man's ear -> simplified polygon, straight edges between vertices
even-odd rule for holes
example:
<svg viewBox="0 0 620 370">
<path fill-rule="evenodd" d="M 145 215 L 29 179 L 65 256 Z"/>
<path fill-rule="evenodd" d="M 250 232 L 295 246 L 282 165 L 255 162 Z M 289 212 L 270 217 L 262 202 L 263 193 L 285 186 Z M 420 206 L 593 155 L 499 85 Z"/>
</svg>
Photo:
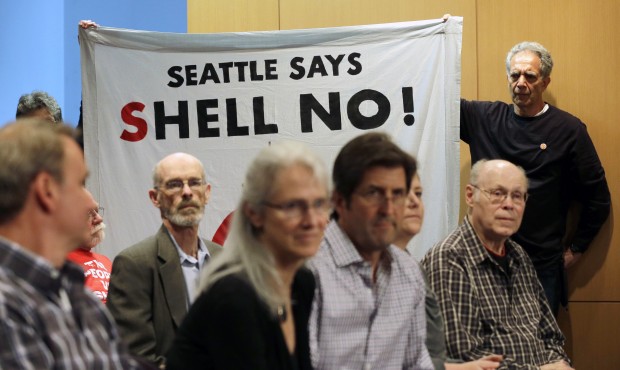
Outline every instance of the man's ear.
<svg viewBox="0 0 620 370">
<path fill-rule="evenodd" d="M 550 76 L 543 78 L 543 84 L 545 91 L 549 84 L 550 84 L 551 80 Z"/>
<path fill-rule="evenodd" d="M 334 190 L 332 193 L 332 204 L 334 209 L 338 214 L 342 214 L 343 210 L 349 207 L 348 206 L 346 199 L 338 192 Z"/>
<path fill-rule="evenodd" d="M 31 185 L 31 191 L 33 192 L 39 206 L 46 212 L 51 212 L 56 208 L 59 197 L 60 189 L 60 185 L 48 172 L 40 172 L 36 176 Z"/>
<path fill-rule="evenodd" d="M 471 184 L 467 184 L 465 190 L 465 199 L 466 203 L 470 208 L 473 207 L 474 201 L 474 192 L 475 188 Z"/>
<path fill-rule="evenodd" d="M 205 190 L 205 204 L 209 204 L 208 203 L 210 199 L 211 193 L 211 187 L 210 183 L 206 183 Z"/>
<path fill-rule="evenodd" d="M 150 189 L 148 193 L 151 201 L 155 207 L 160 208 L 160 206 L 157 195 L 159 191 L 153 188 L 154 189 Z"/>
</svg>

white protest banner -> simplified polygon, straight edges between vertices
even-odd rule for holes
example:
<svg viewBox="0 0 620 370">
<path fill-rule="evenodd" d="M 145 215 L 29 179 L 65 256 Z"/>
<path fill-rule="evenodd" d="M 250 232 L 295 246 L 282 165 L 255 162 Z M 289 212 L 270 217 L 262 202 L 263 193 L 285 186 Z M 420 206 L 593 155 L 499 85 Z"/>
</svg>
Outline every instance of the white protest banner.
<svg viewBox="0 0 620 370">
<path fill-rule="evenodd" d="M 207 34 L 175 34 L 107 28 L 80 29 L 85 155 L 91 174 L 87 186 L 104 209 L 109 236 L 99 250 L 112 258 L 121 250 L 156 232 L 161 224 L 159 212 L 150 202 L 147 191 L 152 187 L 152 171 L 155 164 L 166 155 L 180 151 L 192 154 L 203 161 L 213 192 L 199 231 L 202 236 L 210 239 L 224 218 L 236 207 L 246 168 L 256 153 L 271 142 L 286 139 L 308 143 L 322 156 L 329 168 L 341 147 L 350 139 L 369 130 L 380 130 L 389 133 L 401 147 L 418 158 L 427 213 L 422 234 L 415 239 L 415 254 L 419 256 L 456 226 L 459 206 L 459 136 L 460 58 L 463 18 L 451 17 L 448 21 L 436 20 L 333 28 L 264 32 Z"/>
</svg>

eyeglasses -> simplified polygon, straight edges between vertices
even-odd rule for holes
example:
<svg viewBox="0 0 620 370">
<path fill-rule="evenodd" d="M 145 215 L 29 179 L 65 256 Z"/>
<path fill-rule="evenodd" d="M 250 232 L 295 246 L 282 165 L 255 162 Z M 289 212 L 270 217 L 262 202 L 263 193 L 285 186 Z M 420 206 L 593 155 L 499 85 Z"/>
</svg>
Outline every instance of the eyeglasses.
<svg viewBox="0 0 620 370">
<path fill-rule="evenodd" d="M 104 213 L 104 207 L 97 207 L 99 208 L 89 210 L 88 215 L 93 218 L 97 216 L 98 215 L 102 217 L 103 217 Z"/>
<path fill-rule="evenodd" d="M 326 198 L 321 198 L 309 203 L 302 200 L 295 200 L 279 204 L 276 204 L 268 202 L 262 202 L 262 204 L 268 207 L 282 211 L 287 217 L 294 219 L 298 219 L 307 214 L 310 209 L 314 210 L 318 214 L 322 216 L 329 214 L 331 207 L 330 203 Z"/>
<path fill-rule="evenodd" d="M 408 195 L 405 189 L 396 189 L 391 191 L 391 195 L 389 198 L 386 191 L 386 189 L 372 188 L 362 192 L 356 194 L 358 195 L 371 205 L 375 206 L 379 206 L 384 204 L 389 201 L 396 206 L 400 206 L 404 204 Z"/>
<path fill-rule="evenodd" d="M 502 204 L 506 200 L 509 194 L 513 203 L 519 205 L 524 205 L 528 198 L 528 192 L 523 193 L 518 191 L 509 193 L 504 189 L 490 189 L 492 190 L 483 189 L 475 185 L 469 184 L 473 187 L 485 193 L 489 199 L 492 204 Z"/>
<path fill-rule="evenodd" d="M 167 181 L 163 185 L 163 190 L 165 190 L 172 193 L 181 192 L 186 184 L 192 190 L 200 190 L 205 183 L 202 179 L 196 178 L 191 178 L 187 180 L 176 179 Z M 161 188 L 158 186 L 153 187 L 157 190 Z"/>
</svg>

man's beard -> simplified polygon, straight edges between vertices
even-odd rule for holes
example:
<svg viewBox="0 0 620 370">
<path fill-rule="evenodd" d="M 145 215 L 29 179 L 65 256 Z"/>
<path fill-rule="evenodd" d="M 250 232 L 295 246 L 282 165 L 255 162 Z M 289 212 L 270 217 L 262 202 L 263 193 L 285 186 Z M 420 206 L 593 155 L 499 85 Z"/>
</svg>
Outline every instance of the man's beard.
<svg viewBox="0 0 620 370">
<path fill-rule="evenodd" d="M 168 219 L 171 223 L 177 226 L 184 227 L 190 227 L 199 225 L 204 213 L 204 206 L 202 206 L 198 203 L 193 201 L 186 202 L 182 202 L 177 206 L 175 210 L 168 208 L 163 209 L 164 218 Z M 196 211 L 189 214 L 182 214 L 179 210 L 180 207 L 186 206 L 187 205 L 192 205 L 197 207 L 197 208 L 192 209 Z"/>
<path fill-rule="evenodd" d="M 105 230 L 106 226 L 103 222 L 94 227 L 91 231 L 91 234 L 89 242 L 86 245 L 87 248 L 90 249 L 94 248 L 102 242 L 104 241 L 105 235 L 104 228 Z"/>
</svg>

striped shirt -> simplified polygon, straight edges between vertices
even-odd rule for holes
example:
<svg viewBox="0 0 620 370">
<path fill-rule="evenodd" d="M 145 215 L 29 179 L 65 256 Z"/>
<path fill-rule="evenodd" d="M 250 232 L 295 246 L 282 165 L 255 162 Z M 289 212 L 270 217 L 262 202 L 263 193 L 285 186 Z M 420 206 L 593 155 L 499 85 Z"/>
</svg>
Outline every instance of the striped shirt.
<svg viewBox="0 0 620 370">
<path fill-rule="evenodd" d="M 434 369 L 425 345 L 426 328 L 425 317 L 425 284 L 419 268 L 413 259 L 404 252 L 392 245 L 387 248 L 379 263 L 376 280 L 373 284 L 371 265 L 361 257 L 351 241 L 334 221 L 328 225 L 319 253 L 307 263 L 313 271 L 317 283 L 309 327 L 311 355 L 314 367 L 320 369 Z"/>
<path fill-rule="evenodd" d="M 518 244 L 508 238 L 505 244 L 508 271 L 504 270 L 482 245 L 467 217 L 462 225 L 427 253 L 422 262 L 432 288 L 437 295 L 444 320 L 446 343 L 449 356 L 467 361 L 474 360 L 492 353 L 500 354 L 505 357 L 499 369 L 536 369 L 545 364 L 568 359 L 563 349 L 564 338 L 549 307 L 533 266 L 529 258 Z"/>
<path fill-rule="evenodd" d="M 60 270 L 55 269 L 43 258 L 28 251 L 6 239 L 0 238 L 0 368 L 13 370 L 26 369 L 73 369 L 77 370 L 122 369 L 134 369 L 138 367 L 120 343 L 120 339 L 111 317 L 101 302 L 84 287 L 84 271 L 78 266 L 68 261 Z"/>
</svg>

